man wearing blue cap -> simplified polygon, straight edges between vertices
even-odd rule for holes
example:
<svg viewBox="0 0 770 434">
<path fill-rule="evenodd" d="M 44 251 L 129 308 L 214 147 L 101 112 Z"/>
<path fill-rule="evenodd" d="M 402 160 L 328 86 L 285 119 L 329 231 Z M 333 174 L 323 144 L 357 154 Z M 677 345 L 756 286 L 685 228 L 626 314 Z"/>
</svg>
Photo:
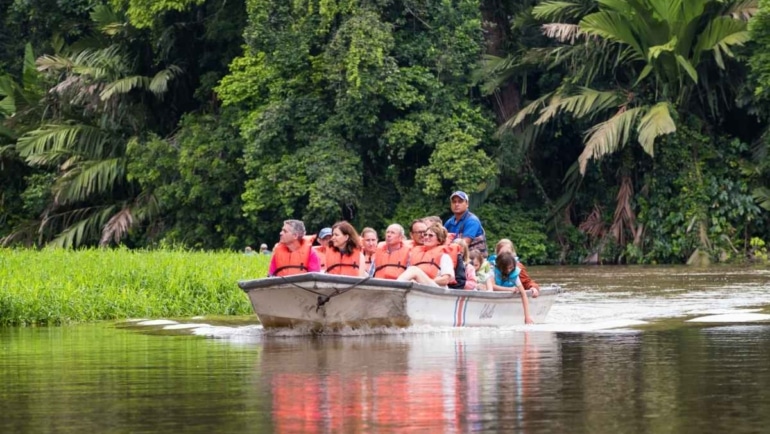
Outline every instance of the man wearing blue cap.
<svg viewBox="0 0 770 434">
<path fill-rule="evenodd" d="M 456 191 L 450 196 L 451 210 L 454 215 L 447 220 L 444 225 L 448 232 L 455 235 L 455 239 L 463 239 L 468 246 L 470 250 L 479 250 L 486 258 L 487 254 L 487 248 L 485 232 L 478 217 L 468 210 L 469 206 L 468 195 L 462 191 Z"/>
</svg>

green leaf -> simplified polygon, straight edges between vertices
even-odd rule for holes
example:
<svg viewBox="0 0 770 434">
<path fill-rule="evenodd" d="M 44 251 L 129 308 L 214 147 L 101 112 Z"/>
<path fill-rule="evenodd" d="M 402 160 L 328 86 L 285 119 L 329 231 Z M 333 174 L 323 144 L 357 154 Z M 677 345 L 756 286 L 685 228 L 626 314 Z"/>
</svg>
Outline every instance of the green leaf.
<svg viewBox="0 0 770 434">
<path fill-rule="evenodd" d="M 639 142 L 644 150 L 650 155 L 654 155 L 654 142 L 657 137 L 676 132 L 676 125 L 670 114 L 670 104 L 665 102 L 661 102 L 652 107 L 641 119 L 637 130 Z"/>
<path fill-rule="evenodd" d="M 636 121 L 638 116 L 644 111 L 641 107 L 627 109 L 622 109 L 609 119 L 590 128 L 586 133 L 585 147 L 578 159 L 581 174 L 585 174 L 587 164 L 590 159 L 600 159 L 604 156 L 614 152 L 627 143 L 631 135 L 632 128 Z"/>
<path fill-rule="evenodd" d="M 683 67 L 693 81 L 696 83 L 698 82 L 698 76 L 697 72 L 690 62 L 680 55 L 677 54 L 675 57 L 677 61 L 677 63 Z"/>
</svg>

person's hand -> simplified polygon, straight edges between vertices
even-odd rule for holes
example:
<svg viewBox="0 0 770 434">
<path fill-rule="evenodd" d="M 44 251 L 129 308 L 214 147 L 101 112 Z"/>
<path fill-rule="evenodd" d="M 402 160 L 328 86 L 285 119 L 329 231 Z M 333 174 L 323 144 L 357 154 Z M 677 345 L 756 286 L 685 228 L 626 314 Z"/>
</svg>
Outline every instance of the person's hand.
<svg viewBox="0 0 770 434">
<path fill-rule="evenodd" d="M 540 292 L 538 288 L 536 287 L 531 287 L 532 295 L 533 298 L 537 298 L 538 297 Z"/>
<path fill-rule="evenodd" d="M 536 324 L 535 323 L 531 316 L 526 316 L 525 319 L 525 324 L 530 325 Z"/>
</svg>

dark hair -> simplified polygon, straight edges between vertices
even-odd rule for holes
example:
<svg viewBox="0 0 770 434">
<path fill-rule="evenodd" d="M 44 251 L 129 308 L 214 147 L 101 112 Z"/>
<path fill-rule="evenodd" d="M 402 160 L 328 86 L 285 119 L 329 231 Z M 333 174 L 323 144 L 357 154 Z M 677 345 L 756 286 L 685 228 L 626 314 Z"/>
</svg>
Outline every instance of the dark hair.
<svg viewBox="0 0 770 434">
<path fill-rule="evenodd" d="M 355 228 L 351 224 L 346 221 L 341 221 L 336 223 L 332 226 L 332 230 L 337 229 L 344 235 L 348 235 L 349 237 L 346 243 L 345 248 L 347 254 L 351 254 L 355 248 L 360 248 L 361 244 L 360 242 L 360 238 Z M 332 245 L 336 251 L 338 249 Z"/>
<path fill-rule="evenodd" d="M 422 223 L 428 225 L 422 220 L 424 219 L 415 219 L 411 222 L 410 227 L 410 233 L 413 232 L 413 226 L 417 223 Z"/>
<path fill-rule="evenodd" d="M 508 252 L 503 252 L 497 256 L 495 263 L 495 267 L 499 270 L 503 278 L 507 279 L 510 274 L 515 268 L 516 262 L 515 258 L 512 253 Z M 507 273 L 504 273 L 503 269 L 504 270 L 511 270 Z"/>
</svg>

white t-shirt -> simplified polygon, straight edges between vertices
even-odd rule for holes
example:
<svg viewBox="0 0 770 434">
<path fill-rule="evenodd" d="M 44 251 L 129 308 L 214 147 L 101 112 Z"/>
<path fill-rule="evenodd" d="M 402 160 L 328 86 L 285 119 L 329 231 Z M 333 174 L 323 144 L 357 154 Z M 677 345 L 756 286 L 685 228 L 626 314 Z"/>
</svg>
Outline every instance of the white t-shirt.
<svg viewBox="0 0 770 434">
<path fill-rule="evenodd" d="M 448 254 L 442 254 L 440 258 L 440 269 L 437 276 L 445 275 L 446 274 L 450 275 L 450 281 L 455 278 L 454 266 L 453 262 L 451 258 Z"/>
</svg>

